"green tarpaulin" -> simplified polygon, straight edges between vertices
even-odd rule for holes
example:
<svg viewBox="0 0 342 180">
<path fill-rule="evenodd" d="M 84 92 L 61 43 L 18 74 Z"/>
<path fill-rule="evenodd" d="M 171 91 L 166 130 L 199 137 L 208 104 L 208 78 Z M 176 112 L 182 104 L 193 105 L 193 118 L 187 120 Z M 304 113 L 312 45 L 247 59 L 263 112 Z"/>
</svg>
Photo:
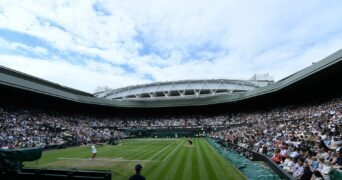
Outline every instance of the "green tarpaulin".
<svg viewBox="0 0 342 180">
<path fill-rule="evenodd" d="M 25 149 L 10 149 L 12 150 L 6 149 L 0 149 L 0 169 L 11 170 L 19 170 L 23 167 L 22 162 L 27 161 L 33 161 L 38 159 L 41 158 L 43 148 L 27 148 Z"/>
</svg>

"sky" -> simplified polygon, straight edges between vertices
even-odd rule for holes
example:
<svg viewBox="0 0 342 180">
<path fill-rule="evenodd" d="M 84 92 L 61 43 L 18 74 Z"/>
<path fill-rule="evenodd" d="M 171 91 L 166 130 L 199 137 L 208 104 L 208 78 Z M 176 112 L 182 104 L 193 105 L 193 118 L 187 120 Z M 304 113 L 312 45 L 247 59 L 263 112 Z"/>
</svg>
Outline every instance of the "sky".
<svg viewBox="0 0 342 180">
<path fill-rule="evenodd" d="M 277 81 L 298 71 L 318 61 L 342 48 L 342 1 L 336 0 L 257 0 L 238 0 L 234 1 L 224 0 L 95 0 L 0 0 L 0 65 L 10 68 L 69 87 L 92 93 L 98 87 L 118 88 L 132 85 L 179 80 L 200 79 L 248 79 L 255 74 L 269 74 Z"/>
</svg>

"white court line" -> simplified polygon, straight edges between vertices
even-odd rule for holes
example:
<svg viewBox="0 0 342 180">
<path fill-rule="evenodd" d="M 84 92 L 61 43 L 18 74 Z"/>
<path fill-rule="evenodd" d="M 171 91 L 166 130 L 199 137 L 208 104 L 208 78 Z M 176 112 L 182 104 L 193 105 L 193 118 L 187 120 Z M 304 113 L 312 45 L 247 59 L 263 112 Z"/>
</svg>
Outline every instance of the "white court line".
<svg viewBox="0 0 342 180">
<path fill-rule="evenodd" d="M 127 162 L 132 162 L 130 161 L 137 162 L 163 162 L 161 161 L 142 160 L 132 160 L 120 159 L 104 158 L 95 158 L 91 160 L 88 159 L 90 158 L 68 158 L 60 157 L 57 159 L 68 160 L 77 160 L 92 161 L 98 161 L 102 160 L 109 161 Z"/>
</svg>

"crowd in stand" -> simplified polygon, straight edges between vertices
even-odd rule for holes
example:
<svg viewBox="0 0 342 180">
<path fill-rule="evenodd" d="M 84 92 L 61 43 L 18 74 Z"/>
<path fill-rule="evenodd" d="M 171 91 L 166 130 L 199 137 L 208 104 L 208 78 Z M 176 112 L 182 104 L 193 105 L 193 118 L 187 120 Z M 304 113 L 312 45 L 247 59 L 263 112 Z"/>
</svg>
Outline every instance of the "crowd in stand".
<svg viewBox="0 0 342 180">
<path fill-rule="evenodd" d="M 122 138 L 128 135 L 122 132 L 108 128 L 110 127 L 104 122 L 100 122 L 96 119 L 80 115 L 75 116 L 67 115 L 57 115 L 38 111 L 26 110 L 7 110 L 3 108 L 0 108 L 0 147 L 5 148 L 19 148 L 52 145 L 59 145 L 68 143 L 68 145 L 81 144 L 85 144 L 93 142 L 101 142 L 106 141 L 113 137 Z"/>
<path fill-rule="evenodd" d="M 222 127 L 227 126 L 226 122 L 227 116 L 221 115 L 212 117 L 198 116 L 189 116 L 171 117 L 171 116 L 143 118 L 131 117 L 98 117 L 89 115 L 75 114 L 61 114 L 54 112 L 48 112 L 37 110 L 32 110 L 17 108 L 0 108 L 0 147 L 9 148 L 33 147 L 68 143 L 77 144 L 85 144 L 94 141 L 104 142 L 105 141 L 109 141 L 112 137 L 119 138 L 127 137 L 129 135 L 123 131 L 126 129 L 148 129 L 171 128 L 202 128 L 203 126 Z"/>
<path fill-rule="evenodd" d="M 107 141 L 114 137 L 117 138 L 123 138 L 129 135 L 123 130 L 128 129 L 149 129 L 172 128 L 201 128 L 206 126 L 217 127 L 227 127 L 228 123 L 226 115 L 220 115 L 208 117 L 206 116 L 183 116 L 175 117 L 171 116 L 155 117 L 150 117 L 146 118 L 140 117 L 116 117 L 106 116 L 98 117 L 89 115 L 75 114 L 66 114 L 54 112 L 49 112 L 38 110 L 31 110 L 19 108 L 8 108 L 0 107 L 0 147 L 9 148 L 14 148 L 31 147 L 69 143 L 76 144 L 84 144 L 96 141 L 102 142 Z"/>
<path fill-rule="evenodd" d="M 285 170 L 292 174 L 297 179 L 329 179 L 328 173 L 334 168 L 339 169 L 342 167 L 342 141 L 341 137 L 342 129 L 342 98 L 334 99 L 324 103 L 293 107 L 279 108 L 263 112 L 236 115 L 235 117 L 239 117 L 244 116 L 248 123 L 242 126 L 229 128 L 224 130 L 212 133 L 211 135 L 234 143 L 240 146 L 266 155 Z"/>
<path fill-rule="evenodd" d="M 123 129 L 189 128 L 218 127 L 225 129 L 213 132 L 209 136 L 223 139 L 237 144 L 242 147 L 262 153 L 269 157 L 284 169 L 298 178 L 307 176 L 314 177 L 327 174 L 331 167 L 340 168 L 342 164 L 341 150 L 342 142 L 341 136 L 342 128 L 342 99 L 338 98 L 323 103 L 281 107 L 261 111 L 230 114 L 221 114 L 214 116 L 191 115 L 185 116 L 133 117 L 97 117 L 88 115 L 72 114 L 59 114 L 55 112 L 0 107 L 0 147 L 7 148 L 13 148 L 43 146 L 71 142 L 75 144 L 84 144 L 95 141 L 105 142 L 114 137 L 122 138 L 128 136 Z"/>
</svg>

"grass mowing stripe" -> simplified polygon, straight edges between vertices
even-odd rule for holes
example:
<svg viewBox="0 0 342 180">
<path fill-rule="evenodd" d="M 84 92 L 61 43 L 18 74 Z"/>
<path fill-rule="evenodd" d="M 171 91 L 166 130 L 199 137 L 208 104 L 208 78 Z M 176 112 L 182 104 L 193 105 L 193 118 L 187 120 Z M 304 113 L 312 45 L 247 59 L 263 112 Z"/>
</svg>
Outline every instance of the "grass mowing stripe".
<svg viewBox="0 0 342 180">
<path fill-rule="evenodd" d="M 132 159 L 136 157 L 131 157 L 138 154 L 139 154 L 141 153 L 137 152 L 138 151 L 145 153 L 147 153 L 149 152 L 149 150 L 153 149 L 153 148 L 152 144 L 149 148 L 150 149 L 146 149 L 144 148 L 149 146 L 146 145 L 142 146 L 138 146 L 134 148 L 136 151 L 124 151 L 116 154 L 117 157 L 122 157 L 128 159 Z M 129 146 L 130 147 L 125 147 L 128 148 L 133 148 Z"/>
<path fill-rule="evenodd" d="M 128 150 L 128 151 L 120 149 L 119 151 L 121 152 L 115 154 L 117 155 L 115 156 L 120 157 L 130 157 L 131 155 L 131 154 L 135 153 L 133 154 L 137 154 L 137 152 L 142 152 L 149 151 L 149 149 L 143 149 L 142 151 L 142 148 L 147 147 L 147 145 L 145 146 L 139 146 L 135 147 L 134 151 Z M 126 149 L 128 148 L 132 148 L 130 147 L 125 146 L 124 148 Z"/>
<path fill-rule="evenodd" d="M 150 145 L 152 146 L 148 147 L 148 151 L 146 151 L 142 153 L 137 153 L 135 152 L 134 154 L 130 153 L 132 154 L 128 157 L 131 158 L 140 159 L 144 159 L 145 157 L 149 157 L 151 154 L 159 151 L 159 149 L 155 147 L 159 147 L 157 146 Z"/>
<path fill-rule="evenodd" d="M 182 147 L 187 142 L 184 140 L 180 140 L 182 141 L 178 142 L 176 148 L 175 146 L 175 150 L 174 148 L 170 154 L 167 154 L 169 155 L 162 160 L 166 162 L 169 161 L 170 158 L 176 154 L 177 154 L 178 149 Z"/>
<path fill-rule="evenodd" d="M 150 160 L 151 160 L 156 157 L 160 154 L 164 152 L 164 151 L 170 147 L 172 147 L 174 144 L 174 142 L 166 146 L 162 149 L 158 151 L 159 152 L 154 155 L 155 156 L 150 157 L 149 161 Z"/>
<path fill-rule="evenodd" d="M 139 159 L 150 160 L 147 158 L 151 156 L 151 153 L 155 152 L 155 148 L 153 148 L 148 151 L 137 153 L 134 154 L 129 157 L 130 158 Z"/>
<path fill-rule="evenodd" d="M 205 162 L 203 158 L 203 156 L 204 156 L 200 146 L 202 139 L 196 139 L 196 145 L 195 143 L 197 155 L 197 161 L 198 167 L 197 172 L 199 172 L 200 176 L 199 180 L 200 179 L 207 180 L 209 179 L 206 167 L 205 166 Z"/>
<path fill-rule="evenodd" d="M 136 146 L 135 147 L 136 150 L 140 150 L 142 149 L 146 152 L 144 153 L 148 153 L 149 151 L 154 149 L 155 147 L 154 145 L 158 143 L 159 142 L 154 142 L 149 145 L 145 145 L 147 144 L 145 142 L 143 146 L 140 145 Z M 139 153 L 137 153 L 132 151 L 128 151 L 120 154 L 121 156 L 126 158 L 128 159 L 132 159 L 137 157 L 138 156 L 139 156 Z M 136 156 L 134 155 L 138 155 Z M 145 148 L 146 147 L 148 148 Z"/>
<path fill-rule="evenodd" d="M 170 146 L 166 149 L 161 152 L 156 156 L 152 158 L 147 158 L 150 159 L 164 162 L 165 157 L 169 155 L 177 146 L 178 145 L 174 144 Z M 153 153 L 152 155 L 154 155 Z"/>
<path fill-rule="evenodd" d="M 173 167 L 173 164 L 177 163 L 179 161 L 179 157 L 180 155 L 178 156 L 173 156 L 171 157 L 171 161 L 168 161 L 171 163 L 164 163 L 160 166 L 158 167 L 158 171 L 157 171 L 153 174 L 154 176 L 154 177 L 150 179 L 157 179 L 161 177 L 171 177 L 173 176 L 168 176 L 167 174 L 172 168 L 175 169 L 178 167 L 176 166 Z M 179 147 L 181 146 L 176 146 L 177 150 L 179 150 Z M 177 154 L 180 152 L 178 151 L 177 151 L 178 153 Z"/>
<path fill-rule="evenodd" d="M 170 177 L 174 177 L 176 179 L 180 179 L 181 175 L 185 173 L 184 170 L 185 163 L 186 159 L 186 157 L 188 153 L 187 149 L 183 146 L 180 147 L 179 152 L 174 161 L 170 162 L 167 163 L 168 168 L 167 175 L 165 176 Z"/>
<path fill-rule="evenodd" d="M 170 157 L 175 154 L 175 153 L 178 149 L 180 147 L 184 144 L 185 141 L 181 141 L 181 143 L 177 144 L 177 145 L 163 160 L 164 162 L 168 162 Z"/>
<path fill-rule="evenodd" d="M 120 152 L 115 151 L 115 150 L 114 148 L 112 156 L 117 157 L 123 157 L 124 154 L 127 154 L 131 151 L 118 151 Z"/>
<path fill-rule="evenodd" d="M 187 154 L 184 168 L 184 172 L 181 179 L 192 179 L 192 178 L 191 174 L 192 175 L 193 166 L 194 162 L 193 159 L 194 151 L 195 153 L 194 147 L 183 147 L 186 148 L 187 152 Z"/>
<path fill-rule="evenodd" d="M 224 177 L 224 174 L 220 174 L 220 172 L 223 172 L 223 167 L 218 166 L 217 161 L 221 160 L 216 156 L 215 155 L 216 152 L 211 149 L 211 147 L 209 143 L 203 139 L 202 144 L 204 147 L 203 149 L 205 153 L 204 152 L 205 156 L 204 158 L 210 163 L 206 164 L 211 167 L 210 168 L 218 180 L 220 176 L 221 177 Z"/>
<path fill-rule="evenodd" d="M 161 146 L 164 148 L 164 145 L 166 148 L 166 145 L 170 143 L 163 141 L 154 141 L 156 142 L 152 144 L 146 148 L 145 147 L 147 146 L 141 147 L 138 148 L 140 149 L 144 148 L 144 152 L 140 153 L 131 153 L 127 154 L 128 158 L 135 159 L 146 159 L 150 156 L 158 152 L 159 151 L 160 151 L 158 147 Z M 145 143 L 146 145 L 146 142 Z"/>
<path fill-rule="evenodd" d="M 197 163 L 198 155 L 199 157 L 197 150 L 198 147 L 195 146 L 198 144 L 198 139 L 196 139 L 192 142 L 194 142 L 193 145 L 194 146 L 193 151 L 192 163 L 191 170 L 192 168 L 192 172 L 196 172 L 191 175 L 191 179 L 196 179 L 196 180 L 200 179 L 200 171 L 198 171 L 199 167 L 199 164 Z"/>
<path fill-rule="evenodd" d="M 169 168 L 169 161 L 165 161 L 168 163 L 163 163 L 150 171 L 149 174 L 149 179 L 160 179 L 160 177 L 162 177 L 166 175 L 167 174 L 163 174 L 162 175 L 163 171 L 166 171 L 163 173 L 166 173 L 167 169 L 165 168 Z M 176 149 L 180 149 L 178 148 L 183 145 L 184 141 L 181 141 L 176 148 Z M 172 156 L 171 159 L 176 157 L 177 156 Z M 172 178 L 171 176 L 170 178 Z"/>
<path fill-rule="evenodd" d="M 143 160 L 136 160 L 132 159 L 128 160 L 123 159 L 107 158 L 96 158 L 91 160 L 92 161 L 103 161 L 101 160 L 105 161 L 120 162 L 126 162 L 124 161 L 131 162 L 152 162 L 159 163 L 163 161 L 159 161 Z M 66 160 L 74 160 L 87 161 L 91 161 L 87 158 L 59 158 L 57 159 Z"/>
<path fill-rule="evenodd" d="M 160 180 L 167 179 L 178 179 L 176 180 L 189 179 L 203 180 L 212 179 L 244 179 L 226 160 L 216 151 L 212 151 L 213 147 L 204 139 L 196 138 L 193 139 L 193 146 L 188 146 L 187 139 L 182 138 L 178 139 L 165 139 L 161 140 L 155 139 L 143 139 L 125 140 L 124 144 L 119 146 L 101 146 L 97 147 L 98 151 L 98 156 L 92 161 L 88 161 L 90 150 L 88 146 L 69 148 L 48 152 L 44 152 L 43 156 L 40 161 L 45 163 L 38 168 L 73 168 L 91 170 L 101 170 L 110 169 L 112 172 L 112 179 L 128 179 L 134 172 L 134 167 L 136 163 L 141 163 L 144 167 L 142 173 L 149 179 L 156 179 Z M 36 167 L 36 162 L 25 162 L 25 167 Z M 63 157 L 68 159 L 57 159 Z M 150 159 L 153 161 L 148 161 Z"/>
</svg>

